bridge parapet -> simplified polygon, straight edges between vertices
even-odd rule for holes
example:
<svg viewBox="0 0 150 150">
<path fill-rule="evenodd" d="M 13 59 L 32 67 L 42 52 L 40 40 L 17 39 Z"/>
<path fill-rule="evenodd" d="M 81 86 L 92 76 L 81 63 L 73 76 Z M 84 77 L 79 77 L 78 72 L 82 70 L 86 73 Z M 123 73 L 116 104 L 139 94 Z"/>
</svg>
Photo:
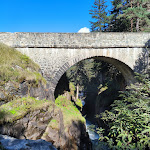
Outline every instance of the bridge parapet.
<svg viewBox="0 0 150 150">
<path fill-rule="evenodd" d="M 1 32 L 0 35 L 0 42 L 4 43 L 12 47 L 19 48 L 124 48 L 128 47 L 132 48 L 141 47 L 145 47 L 145 43 L 150 39 L 150 33 L 114 33 L 110 32 L 104 33 L 94 33 L 96 32 L 90 33 L 37 33 L 23 32 L 9 33 Z M 149 42 L 149 46 L 150 48 L 150 44 Z"/>
</svg>

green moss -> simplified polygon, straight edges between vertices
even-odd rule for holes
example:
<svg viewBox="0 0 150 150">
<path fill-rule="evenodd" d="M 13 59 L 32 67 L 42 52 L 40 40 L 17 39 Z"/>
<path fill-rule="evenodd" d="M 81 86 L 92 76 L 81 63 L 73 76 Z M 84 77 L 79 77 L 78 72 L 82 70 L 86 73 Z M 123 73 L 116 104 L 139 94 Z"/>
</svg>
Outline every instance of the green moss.
<svg viewBox="0 0 150 150">
<path fill-rule="evenodd" d="M 39 67 L 39 66 L 32 61 L 28 56 L 24 55 L 18 51 L 3 44 L 0 44 L 0 82 L 4 82 L 13 81 L 21 82 L 25 80 L 35 81 L 35 83 L 38 83 L 40 80 L 42 83 L 46 83 L 45 79 L 38 73 Z"/>
<path fill-rule="evenodd" d="M 55 101 L 56 106 L 63 107 L 67 107 L 71 105 L 72 104 L 71 101 L 67 100 L 65 96 L 60 95 Z"/>
<path fill-rule="evenodd" d="M 58 120 L 52 119 L 51 122 L 56 123 L 57 121 Z"/>
<path fill-rule="evenodd" d="M 81 108 L 83 107 L 82 102 L 80 99 L 77 99 L 75 103 L 77 103 L 75 104 Z"/>
<path fill-rule="evenodd" d="M 12 101 L 5 104 L 1 106 L 0 107 L 0 123 L 7 122 L 12 122 L 23 117 L 28 113 L 35 110 L 42 109 L 44 107 L 46 107 L 52 105 L 52 102 L 47 100 L 36 100 L 35 98 L 29 97 L 25 97 L 27 98 L 24 98 L 13 100 Z"/>
<path fill-rule="evenodd" d="M 73 83 L 71 82 L 70 81 L 69 86 L 70 92 L 73 97 L 75 94 L 75 87 Z"/>
<path fill-rule="evenodd" d="M 80 112 L 73 103 L 64 96 L 59 96 L 55 101 L 56 106 L 61 109 L 64 117 L 64 125 L 66 126 L 70 125 L 73 121 L 80 121 L 84 123 L 85 123 L 85 119 L 81 114 Z"/>
<path fill-rule="evenodd" d="M 24 55 L 20 55 L 22 56 L 20 57 L 23 63 L 26 63 L 24 64 L 28 65 L 30 64 L 30 60 L 28 56 Z"/>
<path fill-rule="evenodd" d="M 39 83 L 40 80 L 45 86 L 47 82 L 45 78 L 43 78 L 41 74 L 37 72 L 34 72 L 34 74 L 36 77 L 36 84 L 40 84 Z"/>
</svg>

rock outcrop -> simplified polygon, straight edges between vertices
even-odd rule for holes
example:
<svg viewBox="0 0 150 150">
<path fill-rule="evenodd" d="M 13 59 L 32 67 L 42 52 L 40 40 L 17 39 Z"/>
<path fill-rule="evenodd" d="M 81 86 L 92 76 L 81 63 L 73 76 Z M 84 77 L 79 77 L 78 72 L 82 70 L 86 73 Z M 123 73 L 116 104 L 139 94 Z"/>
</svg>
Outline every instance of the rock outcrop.
<svg viewBox="0 0 150 150">
<path fill-rule="evenodd" d="M 91 148 L 91 142 L 90 142 L 88 134 L 86 132 L 85 124 L 79 118 L 79 120 L 72 118 L 67 123 L 65 119 L 69 117 L 68 114 L 65 114 L 62 109 L 55 105 L 55 104 L 51 102 L 41 106 L 42 108 L 35 109 L 34 111 L 27 110 L 28 113 L 19 119 L 17 119 L 18 116 L 15 117 L 13 121 L 8 122 L 4 121 L 0 126 L 0 134 L 8 135 L 14 137 L 18 139 L 26 139 L 35 140 L 42 139 L 48 142 L 50 142 L 57 148 L 61 150 L 90 150 Z M 63 109 L 68 109 L 67 107 Z"/>
<path fill-rule="evenodd" d="M 50 99 L 50 93 L 49 95 L 50 90 L 49 89 L 49 84 L 45 85 L 40 82 L 36 86 L 32 85 L 30 86 L 28 81 L 24 80 L 24 81 L 20 83 L 18 82 L 13 81 L 9 81 L 5 83 L 2 85 L 0 85 L 0 105 L 1 105 L 10 101 L 11 100 L 15 99 L 13 98 L 28 97 L 26 96 L 35 97 L 37 99 L 41 100 L 44 99 Z"/>
</svg>

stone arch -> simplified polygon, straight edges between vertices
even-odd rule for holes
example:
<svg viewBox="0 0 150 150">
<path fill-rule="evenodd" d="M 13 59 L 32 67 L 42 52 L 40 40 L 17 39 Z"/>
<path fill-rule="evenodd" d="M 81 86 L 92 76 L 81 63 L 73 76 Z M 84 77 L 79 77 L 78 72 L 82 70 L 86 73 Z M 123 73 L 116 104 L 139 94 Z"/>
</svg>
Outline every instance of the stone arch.
<svg viewBox="0 0 150 150">
<path fill-rule="evenodd" d="M 79 62 L 83 60 L 92 58 L 101 60 L 111 64 L 115 66 L 122 74 L 125 80 L 128 85 L 134 82 L 135 82 L 134 76 L 134 72 L 133 71 L 128 65 L 123 62 L 121 62 L 121 61 L 114 58 L 112 58 L 104 56 L 91 56 L 84 58 L 86 57 L 81 55 L 74 58 L 74 59 L 67 62 L 62 65 L 59 69 L 55 75 L 53 82 L 53 91 L 54 89 L 53 94 L 55 91 L 55 89 L 60 79 L 67 70 L 74 65 Z"/>
</svg>

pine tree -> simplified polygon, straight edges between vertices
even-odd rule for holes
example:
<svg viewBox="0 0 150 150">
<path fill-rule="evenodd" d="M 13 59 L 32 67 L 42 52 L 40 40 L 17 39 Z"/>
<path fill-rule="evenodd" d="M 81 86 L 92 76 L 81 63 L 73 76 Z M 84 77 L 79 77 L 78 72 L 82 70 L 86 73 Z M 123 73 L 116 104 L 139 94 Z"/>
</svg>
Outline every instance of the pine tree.
<svg viewBox="0 0 150 150">
<path fill-rule="evenodd" d="M 110 3 L 112 3 L 112 11 L 111 9 L 109 19 L 110 21 L 109 26 L 107 30 L 113 32 L 122 32 L 129 31 L 129 19 L 127 19 L 124 17 L 118 18 L 119 15 L 123 13 L 123 5 L 124 5 L 122 1 L 123 0 L 114 0 Z"/>
<path fill-rule="evenodd" d="M 108 19 L 107 15 L 106 10 L 107 7 L 105 3 L 107 3 L 103 0 L 95 0 L 94 3 L 95 4 L 91 7 L 94 9 L 91 9 L 89 14 L 93 15 L 92 16 L 92 19 L 95 21 L 90 21 L 91 25 L 91 30 L 94 31 L 100 32 L 105 31 L 106 28 L 108 23 Z"/>
<path fill-rule="evenodd" d="M 149 9 L 150 1 L 148 0 L 136 0 L 134 5 L 137 7 L 134 8 L 134 12 L 136 17 L 136 25 L 135 23 L 136 27 L 136 31 L 138 32 L 139 31 L 150 31 L 150 7 Z"/>
<path fill-rule="evenodd" d="M 73 82 L 76 87 L 76 99 L 78 99 L 79 90 L 83 88 L 83 87 L 88 81 L 87 72 L 84 67 L 84 61 L 81 61 L 79 62 L 68 70 L 67 72 L 67 76 L 71 82 Z"/>
<path fill-rule="evenodd" d="M 119 14 L 118 19 L 123 18 L 129 19 L 130 21 L 130 31 L 133 32 L 143 31 L 147 31 L 149 30 L 150 22 L 150 12 L 148 10 L 148 4 L 150 4 L 149 0 L 125 0 L 121 3 L 123 4 L 118 4 L 117 8 L 122 8 L 123 13 L 121 14 Z"/>
</svg>

